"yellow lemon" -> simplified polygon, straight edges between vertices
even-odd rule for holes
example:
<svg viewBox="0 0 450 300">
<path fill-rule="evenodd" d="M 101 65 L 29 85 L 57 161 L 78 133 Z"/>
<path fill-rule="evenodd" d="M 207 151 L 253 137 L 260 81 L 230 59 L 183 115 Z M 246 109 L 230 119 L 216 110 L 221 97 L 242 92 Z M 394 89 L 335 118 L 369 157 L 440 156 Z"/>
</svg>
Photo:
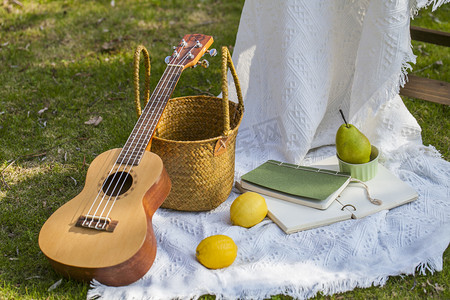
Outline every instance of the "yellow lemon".
<svg viewBox="0 0 450 300">
<path fill-rule="evenodd" d="M 227 267 L 231 265 L 234 261 L 237 255 L 237 247 L 233 240 L 229 237 L 224 235 L 213 235 L 202 240 L 199 244 L 196 249 L 196 256 L 199 262 L 206 267 L 212 269 L 218 269 Z"/>
<path fill-rule="evenodd" d="M 260 194 L 253 192 L 245 192 L 245 193 L 237 197 L 232 204 L 230 208 L 230 217 L 232 224 L 233 224 L 248 228 L 253 226 L 259 223 L 264 219 L 268 212 L 268 208 L 264 198 Z"/>
</svg>

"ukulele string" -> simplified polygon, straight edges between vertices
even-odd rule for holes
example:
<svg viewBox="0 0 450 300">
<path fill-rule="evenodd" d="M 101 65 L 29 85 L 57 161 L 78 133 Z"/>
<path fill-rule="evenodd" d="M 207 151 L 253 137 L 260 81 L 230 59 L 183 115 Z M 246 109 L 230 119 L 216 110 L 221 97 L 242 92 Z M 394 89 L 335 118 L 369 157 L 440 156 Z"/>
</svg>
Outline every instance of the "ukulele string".
<svg viewBox="0 0 450 300">
<path fill-rule="evenodd" d="M 130 147 L 128 147 L 126 152 L 124 156 L 129 158 L 125 165 L 123 159 L 121 164 L 117 164 L 119 158 L 118 158 L 110 171 L 108 175 L 110 175 L 115 172 L 112 179 L 110 181 L 106 191 L 109 191 L 113 182 L 117 182 L 109 196 L 109 201 L 114 195 L 114 191 L 118 191 L 106 217 L 102 219 L 102 214 L 103 215 L 108 205 L 108 200 L 99 216 L 95 228 L 100 228 L 98 226 L 101 222 L 101 220 L 107 220 L 110 213 L 125 183 L 125 180 L 122 180 L 122 183 L 119 189 L 117 190 L 118 184 L 123 176 L 127 176 L 127 172 L 131 171 L 131 169 L 134 163 L 140 156 L 135 157 L 132 164 L 129 164 L 131 158 L 126 155 L 130 152 Z M 91 227 L 103 202 L 105 199 L 105 193 L 92 216 L 91 220 L 88 226 Z M 171 66 L 172 68 L 168 70 L 169 72 L 165 72 L 165 76 L 163 76 L 157 86 L 162 86 L 161 82 L 166 82 L 167 77 L 172 76 L 177 73 L 170 71 L 174 68 Z M 91 212 L 101 193 L 101 189 L 88 212 L 87 216 L 89 216 Z M 152 101 L 151 105 L 147 106 L 147 110 L 153 109 L 154 104 L 158 105 L 157 101 Z M 142 138 L 142 135 L 140 135 L 137 142 L 135 147 L 131 151 L 133 153 L 139 144 L 139 142 Z M 162 89 L 158 89 L 156 94 L 152 94 L 152 98 L 157 98 L 160 91 L 164 91 Z M 143 137 L 144 141 L 149 138 L 149 134 L 151 134 L 154 132 L 146 131 L 148 133 Z M 124 165 L 125 167 L 120 174 L 119 176 L 117 171 Z M 134 144 L 137 134 L 132 137 L 131 144 Z M 138 129 L 140 132 L 144 123 L 145 122 L 141 122 Z M 187 53 L 186 56 L 181 59 L 182 62 L 188 58 L 189 53 Z M 176 56 L 168 63 L 172 64 L 177 58 Z M 103 222 L 102 230 L 106 226 L 106 222 Z M 101 188 L 105 191 L 104 188 L 106 180 Z M 128 165 L 130 167 L 129 171 L 127 169 Z M 116 165 L 116 171 L 113 170 Z M 87 217 L 83 225 L 85 225 Z M 118 174 L 119 178 L 116 178 Z M 183 66 L 182 64 L 178 66 Z M 145 114 L 144 118 L 147 116 Z M 155 122 L 155 120 L 152 121 Z M 135 126 L 136 127 L 137 123 Z"/>
<path fill-rule="evenodd" d="M 132 165 L 134 164 L 129 165 L 130 159 L 127 152 L 133 153 L 138 145 L 142 135 L 139 136 L 138 140 L 135 144 L 135 141 L 138 135 L 136 133 L 132 138 L 130 145 L 136 144 L 134 148 L 128 147 L 126 152 L 124 153 L 124 157 L 129 157 L 128 162 L 124 163 L 123 159 L 120 165 L 117 163 L 119 158 L 116 161 L 109 173 L 115 172 L 107 187 L 106 191 L 110 191 L 113 183 L 116 182 L 115 186 L 113 187 L 108 200 L 110 200 L 114 193 L 117 189 L 118 184 L 121 180 L 125 173 L 131 171 Z M 105 199 L 106 194 L 104 194 L 94 213 L 90 223 L 89 222 L 89 227 L 91 227 L 100 208 Z M 98 228 L 105 210 L 107 207 L 109 201 L 107 201 L 102 211 L 99 216 L 99 218 L 95 227 Z M 169 69 L 164 75 L 161 79 L 158 85 L 160 87 L 162 86 L 161 82 L 166 82 L 166 78 L 172 75 Z M 138 132 L 142 131 L 143 124 L 146 124 L 140 120 L 139 128 L 135 126 Z M 96 198 L 88 213 L 89 214 L 94 206 L 101 192 L 100 190 Z M 157 88 L 157 93 L 152 95 L 152 98 L 156 98 L 159 96 L 159 92 L 164 90 Z M 122 184 L 118 191 L 116 198 L 116 200 L 118 196 L 125 183 L 125 180 L 122 180 Z M 156 101 L 152 101 L 150 106 L 147 106 L 147 110 L 151 109 L 155 105 Z M 120 172 L 116 172 L 125 164 L 125 167 L 119 175 L 118 174 Z M 146 118 L 147 114 L 144 114 L 144 119 Z M 127 166 L 129 166 L 130 170 L 127 170 Z M 107 224 L 104 222 L 103 227 Z M 144 139 L 148 137 L 148 133 Z M 117 174 L 120 178 L 116 178 Z M 108 220 L 105 216 L 104 220 Z M 175 56 L 174 60 L 177 58 Z M 135 160 L 138 158 L 136 156 Z M 113 168 L 116 167 L 116 170 Z M 110 210 L 111 212 L 112 205 Z"/>
<path fill-rule="evenodd" d="M 121 193 L 120 192 L 125 184 L 125 180 L 121 180 L 121 178 L 125 174 L 122 172 L 119 177 L 113 191 L 118 191 L 117 194 L 113 194 L 108 198 L 105 206 L 100 214 L 102 217 L 109 203 L 111 204 L 105 217 L 107 220 L 118 198 Z M 149 140 L 153 134 L 153 130 L 145 130 L 145 135 L 141 135 L 135 147 L 131 152 L 132 153 L 142 141 L 144 142 Z M 130 170 L 134 165 L 137 160 L 139 160 L 139 156 L 135 156 L 131 155 L 125 163 L 125 167 L 124 172 L 129 172 L 125 169 L 129 166 Z M 154 124 L 148 123 L 152 126 L 149 127 L 152 128 L 158 120 L 154 120 L 154 117 L 149 118 Z M 162 100 L 159 108 L 153 108 L 153 110 L 159 111 L 164 105 Z M 177 73 L 172 73 L 168 72 L 167 77 L 171 77 Z M 115 195 L 113 201 L 109 201 L 109 200 Z M 158 107 L 158 101 L 154 101 Z M 117 186 L 121 182 L 120 188 Z M 170 70 L 174 69 L 170 66 Z M 166 89 L 163 86 L 162 89 Z M 160 96 L 156 95 L 156 98 Z M 161 96 L 167 96 L 166 94 Z"/>
<path fill-rule="evenodd" d="M 113 196 L 115 191 L 117 191 L 117 186 L 124 174 L 131 171 L 132 165 L 129 165 L 130 159 L 125 163 L 123 159 L 121 163 L 122 164 L 118 164 L 119 156 L 118 158 L 110 171 L 108 175 L 111 175 L 114 171 L 114 174 L 110 181 L 106 191 L 112 191 L 109 196 L 108 200 Z M 92 214 L 91 220 L 88 226 L 92 228 L 92 224 L 95 220 L 95 218 L 103 203 L 107 194 L 105 192 L 102 198 L 96 209 Z M 99 226 L 102 220 L 107 220 L 108 217 L 102 218 L 104 212 L 108 205 L 109 200 L 107 201 L 102 211 L 99 215 L 95 228 L 99 228 Z M 124 153 L 124 157 L 129 157 L 128 152 L 133 153 L 139 143 L 137 140 L 135 148 L 128 147 L 126 152 Z M 89 211 L 88 216 L 91 212 L 101 193 L 101 190 L 100 190 Z M 133 131 L 137 130 L 142 132 L 142 125 L 146 122 L 141 122 L 137 128 L 137 127 Z M 137 137 L 137 134 L 132 137 L 130 145 L 133 145 Z M 160 81 L 161 83 L 170 73 L 165 72 L 166 77 L 164 75 Z M 146 107 L 152 110 L 152 106 L 156 103 L 152 101 L 150 106 Z M 125 167 L 119 175 L 117 171 L 121 169 L 120 168 L 125 165 Z M 123 180 L 122 185 L 119 190 L 117 195 L 119 195 L 120 191 L 123 187 L 125 180 Z M 157 93 L 151 96 L 157 96 L 162 89 L 157 89 Z M 105 180 L 102 189 L 105 191 L 104 187 L 106 182 Z M 113 188 L 112 185 L 115 181 L 116 183 Z M 127 167 L 130 167 L 130 170 L 127 170 Z M 103 227 L 107 224 L 104 222 Z M 144 120 L 146 116 L 144 113 Z M 140 140 L 141 136 L 137 139 Z M 162 84 L 157 84 L 160 86 Z"/>
<path fill-rule="evenodd" d="M 153 101 L 157 107 L 159 103 L 159 107 L 151 109 L 153 115 L 151 118 L 152 122 L 150 128 L 155 128 L 159 120 L 158 120 L 153 117 L 155 115 L 161 115 L 165 107 L 165 101 Z M 170 66 L 173 72 L 168 72 L 166 78 L 174 79 L 178 80 L 179 79 L 174 77 L 179 76 L 177 68 L 183 67 L 183 64 L 176 65 Z M 171 91 L 174 89 L 168 88 L 170 81 L 165 79 L 163 83 L 166 83 L 166 86 L 161 88 L 163 92 L 162 99 L 170 98 Z M 141 142 L 141 138 L 144 142 L 149 140 L 153 134 L 154 130 L 146 130 L 145 133 L 146 133 L 144 137 L 140 137 L 139 142 Z M 108 218 L 117 200 L 118 196 L 116 196 L 105 218 Z M 189 55 L 190 51 L 188 51 L 184 57 L 180 60 L 181 64 L 185 62 L 185 60 L 189 59 Z M 130 158 L 127 163 L 132 167 L 138 158 L 139 157 L 135 157 L 130 165 Z M 120 192 L 125 182 L 122 180 L 122 185 L 119 190 Z M 154 97 L 151 98 L 158 98 L 158 94 Z"/>
</svg>

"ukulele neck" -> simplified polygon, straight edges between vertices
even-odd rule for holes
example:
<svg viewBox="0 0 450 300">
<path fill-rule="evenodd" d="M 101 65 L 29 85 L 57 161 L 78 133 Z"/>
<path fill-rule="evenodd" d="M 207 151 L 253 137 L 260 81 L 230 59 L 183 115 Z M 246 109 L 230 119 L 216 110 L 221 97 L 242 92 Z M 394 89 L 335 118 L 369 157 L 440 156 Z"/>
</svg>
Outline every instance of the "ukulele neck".
<svg viewBox="0 0 450 300">
<path fill-rule="evenodd" d="M 173 65 L 169 64 L 167 67 L 150 98 L 127 141 L 122 149 L 117 161 L 118 164 L 134 165 L 138 165 L 146 148 L 149 143 L 169 99 L 176 85 L 183 70 L 183 65 Z"/>
</svg>

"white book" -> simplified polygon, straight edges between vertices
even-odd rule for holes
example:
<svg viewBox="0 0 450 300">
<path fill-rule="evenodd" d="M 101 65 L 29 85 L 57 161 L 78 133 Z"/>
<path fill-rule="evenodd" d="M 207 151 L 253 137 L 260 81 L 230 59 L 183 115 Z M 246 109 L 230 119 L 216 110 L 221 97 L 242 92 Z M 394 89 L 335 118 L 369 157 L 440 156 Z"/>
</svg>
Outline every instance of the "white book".
<svg viewBox="0 0 450 300">
<path fill-rule="evenodd" d="M 284 200 L 274 195 L 263 195 L 268 206 L 268 215 L 281 229 L 287 233 L 292 233 L 331 224 L 337 222 L 350 219 L 362 218 L 380 211 L 393 208 L 417 199 L 418 195 L 416 191 L 406 183 L 402 181 L 386 168 L 380 164 L 378 167 L 378 173 L 374 178 L 364 183 L 368 186 L 371 196 L 382 201 L 382 205 L 376 205 L 370 202 L 367 196 L 367 192 L 363 185 L 359 183 L 353 182 L 347 185 L 336 199 L 326 210 L 321 210 Z M 336 157 L 331 157 L 312 165 L 314 167 L 332 170 L 337 170 L 339 169 Z M 248 190 L 238 185 L 237 185 L 243 192 Z"/>
<path fill-rule="evenodd" d="M 346 209 L 342 210 L 342 206 L 339 202 L 335 201 L 325 210 L 321 210 L 297 204 L 266 195 L 263 195 L 268 206 L 268 217 L 278 225 L 282 230 L 288 234 L 304 230 L 306 230 L 346 220 L 352 218 L 352 212 Z"/>
</svg>

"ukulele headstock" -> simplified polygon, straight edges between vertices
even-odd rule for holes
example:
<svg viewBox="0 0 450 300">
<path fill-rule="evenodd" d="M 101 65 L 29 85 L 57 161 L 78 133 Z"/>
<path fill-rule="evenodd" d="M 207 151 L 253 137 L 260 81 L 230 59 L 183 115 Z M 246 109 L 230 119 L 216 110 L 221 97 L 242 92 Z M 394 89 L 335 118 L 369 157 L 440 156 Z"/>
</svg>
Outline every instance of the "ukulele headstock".
<svg viewBox="0 0 450 300">
<path fill-rule="evenodd" d="M 205 53 L 213 42 L 213 37 L 201 34 L 189 34 L 184 36 L 184 37 L 176 47 L 174 47 L 174 51 L 172 55 L 166 58 L 166 62 L 170 65 L 174 65 L 183 66 L 183 70 L 189 67 L 194 67 Z"/>
</svg>

